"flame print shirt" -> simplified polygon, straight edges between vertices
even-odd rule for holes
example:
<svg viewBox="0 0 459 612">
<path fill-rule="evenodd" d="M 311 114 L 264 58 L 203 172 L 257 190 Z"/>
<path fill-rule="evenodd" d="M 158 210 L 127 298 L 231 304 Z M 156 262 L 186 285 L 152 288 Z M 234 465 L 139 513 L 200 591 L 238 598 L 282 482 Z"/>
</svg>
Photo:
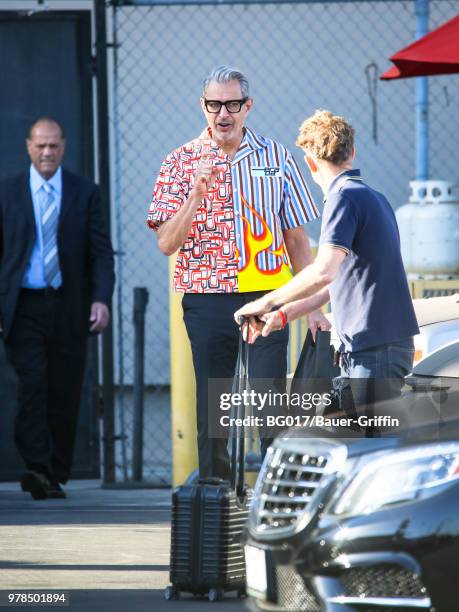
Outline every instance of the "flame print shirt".
<svg viewBox="0 0 459 612">
<path fill-rule="evenodd" d="M 290 265 L 283 237 L 283 230 L 296 228 L 317 217 L 318 213 L 307 186 L 291 153 L 279 143 L 261 136 L 245 127 L 244 136 L 234 158 L 230 159 L 211 138 L 210 130 L 205 130 L 201 136 L 170 153 L 163 162 L 154 190 L 146 225 L 155 230 L 175 215 L 186 202 L 194 183 L 194 172 L 203 154 L 210 156 L 214 164 L 222 165 L 222 172 L 218 174 L 214 187 L 202 201 L 197 211 L 188 238 L 178 252 L 174 277 L 174 289 L 179 292 L 196 293 L 221 293 L 269 290 L 279 287 L 291 278 Z"/>
</svg>

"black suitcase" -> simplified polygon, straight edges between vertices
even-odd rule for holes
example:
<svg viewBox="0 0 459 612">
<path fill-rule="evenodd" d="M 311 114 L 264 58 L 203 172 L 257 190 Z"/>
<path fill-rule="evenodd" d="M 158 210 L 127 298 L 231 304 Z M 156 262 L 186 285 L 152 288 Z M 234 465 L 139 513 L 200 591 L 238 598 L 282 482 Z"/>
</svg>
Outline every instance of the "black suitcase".
<svg viewBox="0 0 459 612">
<path fill-rule="evenodd" d="M 210 601 L 217 601 L 223 599 L 225 591 L 236 591 L 239 596 L 245 596 L 245 560 L 241 537 L 248 515 L 248 507 L 251 496 L 248 489 L 244 486 L 244 443 L 243 430 L 231 431 L 231 456 L 232 482 L 218 478 L 200 479 L 197 484 L 180 486 L 174 490 L 172 498 L 170 580 L 172 584 L 166 588 L 165 599 L 177 599 L 182 591 L 203 596 L 207 594 Z M 247 384 L 248 346 L 240 340 L 238 361 L 233 389 L 241 389 Z"/>
</svg>

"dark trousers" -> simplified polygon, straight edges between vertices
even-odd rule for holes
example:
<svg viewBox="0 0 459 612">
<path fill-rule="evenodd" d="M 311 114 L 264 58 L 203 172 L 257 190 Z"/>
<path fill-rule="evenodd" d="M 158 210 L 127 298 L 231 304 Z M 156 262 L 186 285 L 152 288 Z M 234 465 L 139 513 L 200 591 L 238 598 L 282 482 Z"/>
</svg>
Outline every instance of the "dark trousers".
<svg viewBox="0 0 459 612">
<path fill-rule="evenodd" d="M 350 389 L 357 416 L 364 415 L 370 418 L 381 416 L 391 416 L 402 420 L 405 415 L 401 398 L 401 392 L 405 382 L 405 376 L 411 372 L 413 366 L 414 350 L 414 339 L 410 337 L 403 340 L 368 348 L 360 351 L 341 353 L 341 389 Z M 382 429 L 371 425 L 365 428 L 365 436 L 370 437 L 379 437 Z"/>
<path fill-rule="evenodd" d="M 73 335 L 70 330 L 70 323 L 62 311 L 62 297 L 60 292 L 45 293 L 41 291 L 21 290 L 11 332 L 5 343 L 6 355 L 18 377 L 18 410 L 15 422 L 15 442 L 19 453 L 29 469 L 41 468 L 51 477 L 65 483 L 70 476 L 86 352 L 86 338 Z"/>
<path fill-rule="evenodd" d="M 252 292 L 237 294 L 185 294 L 182 303 L 185 323 L 192 350 L 196 382 L 197 419 L 199 466 L 200 477 L 217 476 L 228 479 L 231 474 L 226 440 L 222 438 L 209 438 L 208 411 L 219 409 L 209 397 L 208 386 L 209 379 L 226 379 L 230 381 L 234 376 L 238 350 L 239 330 L 233 318 L 234 312 L 243 305 L 261 296 L 265 292 Z M 271 379 L 279 391 L 284 389 L 287 369 L 288 327 L 265 338 L 259 338 L 254 345 L 250 345 L 249 362 L 249 375 L 251 379 Z M 271 440 L 262 438 L 261 443 L 263 456 Z"/>
</svg>

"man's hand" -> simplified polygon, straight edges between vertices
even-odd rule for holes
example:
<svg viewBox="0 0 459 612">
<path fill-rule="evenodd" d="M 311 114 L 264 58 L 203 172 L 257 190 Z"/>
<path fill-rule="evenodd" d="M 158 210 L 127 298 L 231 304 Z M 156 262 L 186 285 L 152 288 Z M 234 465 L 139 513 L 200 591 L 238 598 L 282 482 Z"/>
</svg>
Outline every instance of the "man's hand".
<svg viewBox="0 0 459 612">
<path fill-rule="evenodd" d="M 110 317 L 109 309 L 104 303 L 94 302 L 91 306 L 90 316 L 89 320 L 91 324 L 90 329 L 91 332 L 101 332 L 108 324 Z"/>
<path fill-rule="evenodd" d="M 234 313 L 234 318 L 236 322 L 239 326 L 244 322 L 243 319 L 246 318 L 253 317 L 267 313 L 271 311 L 272 307 L 266 295 L 256 300 L 248 303 Z"/>
<path fill-rule="evenodd" d="M 200 200 L 208 195 L 209 191 L 215 188 L 216 182 L 215 180 L 217 175 L 225 172 L 225 168 L 226 164 L 222 163 L 214 163 L 212 159 L 208 155 L 203 155 L 196 168 L 195 173 L 195 182 L 190 194 Z"/>
<path fill-rule="evenodd" d="M 264 322 L 257 317 L 250 317 L 246 319 L 242 325 L 242 332 L 244 341 L 248 342 L 248 344 L 254 344 L 257 338 L 262 335 L 262 331 L 264 327 Z"/>
<path fill-rule="evenodd" d="M 249 344 L 253 344 L 259 336 L 266 337 L 271 333 L 283 329 L 283 320 L 278 310 L 262 315 L 258 318 L 250 317 L 244 327 L 244 339 L 248 339 Z M 328 319 L 324 316 L 320 309 L 316 309 L 308 314 L 308 322 L 315 341 L 317 330 L 327 331 L 331 329 L 331 324 Z M 247 332 L 245 331 L 247 327 Z"/>
<path fill-rule="evenodd" d="M 276 310 L 260 317 L 264 324 L 261 335 L 266 338 L 271 332 L 277 331 L 283 329 L 283 321 L 281 316 L 278 310 Z"/>
<path fill-rule="evenodd" d="M 314 341 L 315 339 L 317 330 L 320 329 L 323 331 L 327 331 L 331 329 L 331 325 L 327 318 L 323 314 L 320 309 L 312 311 L 308 314 L 308 324 L 313 336 Z"/>
</svg>

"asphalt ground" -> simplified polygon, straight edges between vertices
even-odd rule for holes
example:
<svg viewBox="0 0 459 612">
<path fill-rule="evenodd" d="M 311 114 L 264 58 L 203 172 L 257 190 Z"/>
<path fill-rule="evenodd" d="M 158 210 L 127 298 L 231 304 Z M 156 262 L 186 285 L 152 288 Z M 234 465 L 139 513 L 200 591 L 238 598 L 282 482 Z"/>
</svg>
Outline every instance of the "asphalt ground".
<svg viewBox="0 0 459 612">
<path fill-rule="evenodd" d="M 214 610 L 221 612 L 242 612 L 248 609 L 246 602 L 239 600 L 232 594 L 227 594 L 223 602 L 213 603 L 184 594 L 179 601 L 165 601 L 164 590 L 169 581 L 170 515 L 170 489 L 102 489 L 99 480 L 70 481 L 65 487 L 68 497 L 64 500 L 33 500 L 29 494 L 21 491 L 18 483 L 0 483 L 0 608 L 15 607 L 10 605 L 3 607 L 8 600 L 6 595 L 24 591 L 31 594 L 45 590 L 57 594 L 65 591 L 69 598 L 67 607 L 31 604 L 26 607 L 44 610 L 70 610 L 74 612 L 163 612 Z"/>
</svg>

